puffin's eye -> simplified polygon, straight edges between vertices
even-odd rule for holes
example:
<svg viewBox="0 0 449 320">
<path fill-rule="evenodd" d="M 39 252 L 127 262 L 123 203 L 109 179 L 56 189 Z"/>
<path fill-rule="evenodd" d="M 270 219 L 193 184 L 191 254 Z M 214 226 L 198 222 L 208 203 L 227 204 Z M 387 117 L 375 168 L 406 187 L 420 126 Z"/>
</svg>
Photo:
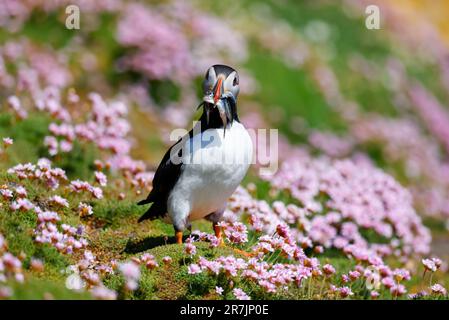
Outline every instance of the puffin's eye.
<svg viewBox="0 0 449 320">
<path fill-rule="evenodd" d="M 233 86 L 235 86 L 239 84 L 239 81 L 237 77 L 234 77 L 233 84 Z"/>
</svg>

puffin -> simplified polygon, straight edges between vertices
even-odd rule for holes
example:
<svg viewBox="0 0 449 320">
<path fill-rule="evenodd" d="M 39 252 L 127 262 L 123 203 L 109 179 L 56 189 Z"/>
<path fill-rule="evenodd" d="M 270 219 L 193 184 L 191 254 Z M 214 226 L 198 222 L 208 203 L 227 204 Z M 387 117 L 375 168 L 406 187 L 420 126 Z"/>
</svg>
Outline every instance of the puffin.
<svg viewBox="0 0 449 320">
<path fill-rule="evenodd" d="M 210 67 L 205 74 L 202 86 L 204 96 L 197 109 L 203 108 L 202 115 L 189 132 L 168 149 L 161 161 L 154 175 L 152 183 L 152 189 L 146 199 L 139 201 L 138 205 L 152 204 L 138 221 L 159 219 L 174 226 L 176 243 L 182 243 L 183 233 L 186 229 L 191 230 L 191 222 L 200 219 L 211 221 L 216 237 L 222 241 L 221 229 L 219 223 L 222 219 L 229 198 L 240 184 L 244 178 L 252 162 L 253 154 L 252 140 L 248 132 L 239 119 L 237 111 L 237 98 L 240 90 L 239 85 L 239 75 L 235 69 L 227 65 L 217 64 Z"/>
</svg>

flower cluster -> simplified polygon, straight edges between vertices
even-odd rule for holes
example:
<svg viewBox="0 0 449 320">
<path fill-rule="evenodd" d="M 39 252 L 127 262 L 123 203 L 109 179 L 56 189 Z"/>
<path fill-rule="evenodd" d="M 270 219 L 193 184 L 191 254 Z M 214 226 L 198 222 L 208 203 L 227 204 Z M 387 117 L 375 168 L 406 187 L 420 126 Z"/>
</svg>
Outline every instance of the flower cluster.
<svg viewBox="0 0 449 320">
<path fill-rule="evenodd" d="M 124 13 L 118 25 L 117 39 L 123 46 L 136 49 L 126 56 L 121 62 L 123 68 L 135 70 L 143 73 L 152 79 L 170 79 L 176 81 L 185 81 L 203 73 L 205 69 L 216 61 L 223 60 L 223 57 L 232 57 L 233 61 L 242 61 L 247 57 L 245 40 L 237 31 L 232 29 L 220 19 L 197 9 L 183 1 L 172 1 L 171 3 L 155 8 L 150 8 L 141 4 L 130 4 L 126 6 Z M 233 34 L 227 41 L 218 41 L 223 34 Z"/>
<path fill-rule="evenodd" d="M 22 164 L 17 165 L 12 168 L 8 169 L 8 174 L 14 175 L 22 180 L 26 179 L 29 180 L 40 181 L 53 190 L 58 188 L 61 182 L 67 181 L 67 177 L 65 171 L 59 168 L 52 168 L 51 162 L 48 159 L 40 158 L 36 165 L 30 163 Z"/>
<path fill-rule="evenodd" d="M 77 180 L 75 180 L 70 182 L 70 188 L 74 193 L 86 192 L 90 193 L 94 198 L 98 199 L 102 199 L 103 197 L 103 191 L 101 188 L 92 186 L 92 185 L 85 181 Z"/>
<path fill-rule="evenodd" d="M 133 291 L 137 289 L 138 287 L 138 282 L 140 278 L 140 268 L 138 264 L 132 261 L 128 261 L 130 262 L 125 262 L 119 265 L 119 269 L 120 271 L 123 275 L 125 279 L 125 288 L 128 290 Z"/>
<path fill-rule="evenodd" d="M 23 272 L 22 265 L 22 261 L 11 253 L 7 251 L 7 243 L 5 239 L 0 232 L 0 299 L 5 298 L 9 298 L 13 293 L 11 288 L 2 284 L 11 279 L 20 283 L 23 283 L 25 279 Z"/>
<path fill-rule="evenodd" d="M 352 243 L 361 248 L 373 248 L 380 254 L 424 254 L 429 251 L 430 233 L 424 226 L 413 208 L 411 195 L 390 176 L 378 169 L 366 164 L 358 164 L 350 160 L 338 161 L 331 161 L 324 158 L 316 159 L 296 156 L 284 162 L 274 177 L 270 179 L 271 187 L 276 191 L 286 191 L 309 211 L 316 213 L 324 211 L 328 213 L 310 217 L 310 228 L 307 233 L 311 240 L 327 247 L 332 246 L 341 249 Z M 362 235 L 362 229 L 371 229 L 381 236 L 391 241 L 389 246 L 369 242 Z M 397 237 L 401 242 L 392 240 Z M 326 200 L 318 200 L 324 196 Z"/>
</svg>

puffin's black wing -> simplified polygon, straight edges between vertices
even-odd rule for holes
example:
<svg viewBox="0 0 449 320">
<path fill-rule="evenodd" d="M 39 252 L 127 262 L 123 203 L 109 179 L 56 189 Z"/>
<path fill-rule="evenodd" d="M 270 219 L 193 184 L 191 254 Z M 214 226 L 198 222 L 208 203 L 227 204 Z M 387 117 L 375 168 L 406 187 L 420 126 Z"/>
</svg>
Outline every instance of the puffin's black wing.
<svg viewBox="0 0 449 320">
<path fill-rule="evenodd" d="M 152 220 L 165 215 L 167 211 L 167 200 L 170 193 L 181 175 L 183 164 L 181 163 L 174 164 L 171 160 L 170 156 L 173 149 L 175 148 L 179 148 L 178 155 L 180 158 L 182 155 L 182 148 L 180 148 L 180 144 L 183 139 L 181 139 L 171 147 L 170 147 L 164 156 L 155 173 L 152 184 L 153 188 L 146 199 L 138 202 L 138 205 L 153 203 L 153 205 L 139 218 L 138 223 L 146 219 L 152 219 Z"/>
<path fill-rule="evenodd" d="M 188 138 L 192 139 L 194 130 L 192 128 L 188 134 L 179 140 L 171 147 L 168 150 L 164 156 L 155 173 L 152 184 L 153 188 L 147 198 L 139 202 L 138 205 L 153 203 L 153 205 L 139 218 L 138 222 L 148 219 L 154 219 L 165 216 L 167 212 L 167 200 L 170 193 L 177 182 L 181 174 L 184 167 L 182 163 L 173 163 L 170 158 L 171 151 L 178 152 L 178 157 L 182 157 L 182 145 L 183 141 L 188 141 Z M 216 108 L 214 109 L 209 119 L 208 120 L 205 111 L 199 119 L 201 126 L 200 131 L 201 133 L 210 128 L 216 128 L 223 127 L 223 124 Z"/>
</svg>

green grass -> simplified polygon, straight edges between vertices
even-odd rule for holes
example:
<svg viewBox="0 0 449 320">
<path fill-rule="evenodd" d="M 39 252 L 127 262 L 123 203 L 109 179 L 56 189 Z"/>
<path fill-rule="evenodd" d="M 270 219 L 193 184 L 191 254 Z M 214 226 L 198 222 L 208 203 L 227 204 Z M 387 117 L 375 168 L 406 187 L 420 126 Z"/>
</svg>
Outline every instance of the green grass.
<svg viewBox="0 0 449 320">
<path fill-rule="evenodd" d="M 86 292 L 77 292 L 66 288 L 63 279 L 57 281 L 50 279 L 42 279 L 38 277 L 29 276 L 24 284 L 14 283 L 10 283 L 14 293 L 11 298 L 17 300 L 40 300 L 44 299 L 73 300 L 80 300 L 78 299 L 86 300 L 91 299 L 91 295 Z"/>
<path fill-rule="evenodd" d="M 273 107 L 280 107 L 284 114 L 281 122 L 277 124 L 282 133 L 287 135 L 293 142 L 303 142 L 307 131 L 311 128 L 325 130 L 336 131 L 336 132 L 345 130 L 345 124 L 336 112 L 331 109 L 325 100 L 308 73 L 303 70 L 294 70 L 287 67 L 279 59 L 266 54 L 258 46 L 254 45 L 251 50 L 251 54 L 247 66 L 254 76 L 260 83 L 260 89 L 254 98 L 266 109 L 264 110 L 268 115 L 273 109 Z M 295 116 L 304 120 L 305 124 L 303 129 L 297 127 L 291 128 L 295 125 L 291 121 Z M 299 129 L 300 134 L 296 133 Z"/>
<path fill-rule="evenodd" d="M 8 149 L 8 163 L 15 164 L 25 162 L 35 162 L 38 158 L 46 155 L 46 151 L 42 145 L 43 138 L 48 134 L 48 126 L 51 121 L 48 117 L 39 115 L 31 117 L 22 121 L 17 121 L 9 113 L 0 113 L 0 137 L 11 137 L 14 141 L 14 145 Z M 0 167 L 4 162 L 5 161 L 0 161 Z"/>
</svg>

